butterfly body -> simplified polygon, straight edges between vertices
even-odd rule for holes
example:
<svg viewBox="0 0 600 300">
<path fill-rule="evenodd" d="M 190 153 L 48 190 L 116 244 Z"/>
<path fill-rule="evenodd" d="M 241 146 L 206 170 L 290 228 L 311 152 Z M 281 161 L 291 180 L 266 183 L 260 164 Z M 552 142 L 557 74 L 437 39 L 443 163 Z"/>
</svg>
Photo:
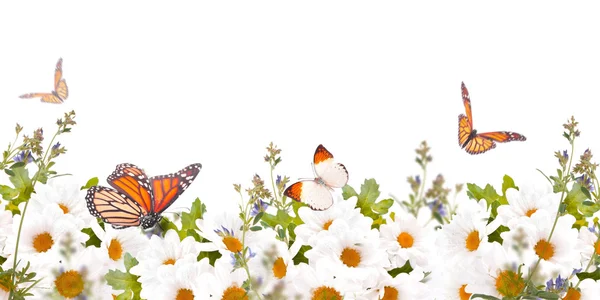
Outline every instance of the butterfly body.
<svg viewBox="0 0 600 300">
<path fill-rule="evenodd" d="M 458 139 L 460 147 L 470 154 L 481 154 L 496 147 L 496 142 L 525 141 L 526 137 L 518 133 L 506 131 L 501 131 L 478 133 L 473 127 L 473 122 L 470 97 L 467 88 L 463 82 L 461 86 L 463 102 L 466 114 L 459 114 L 459 126 Z"/>
<path fill-rule="evenodd" d="M 54 90 L 49 93 L 30 93 L 21 95 L 20 98 L 35 98 L 40 97 L 42 102 L 58 104 L 63 103 L 67 99 L 68 95 L 68 88 L 66 82 L 66 80 L 62 78 L 62 58 L 60 58 L 56 64 L 54 80 Z"/>
<path fill-rule="evenodd" d="M 161 213 L 167 209 L 181 194 L 197 176 L 201 168 L 201 164 L 192 164 L 173 174 L 156 176 L 148 178 L 144 171 L 132 164 L 125 163 L 118 165 L 113 173 L 106 179 L 111 187 L 93 186 L 87 192 L 86 198 L 88 209 L 93 216 L 102 218 L 104 222 L 112 224 L 114 228 L 119 229 L 134 226 L 140 226 L 144 229 L 151 228 L 162 219 Z"/>
<path fill-rule="evenodd" d="M 324 146 L 320 145 L 316 149 L 313 161 L 313 170 L 315 174 L 315 179 L 301 180 L 291 185 L 284 191 L 284 195 L 298 201 L 305 203 L 313 210 L 324 210 L 330 207 L 333 203 L 333 197 L 331 193 L 334 188 L 340 188 L 346 185 L 348 181 L 348 172 L 343 164 L 337 163 L 333 160 L 333 156 Z"/>
</svg>

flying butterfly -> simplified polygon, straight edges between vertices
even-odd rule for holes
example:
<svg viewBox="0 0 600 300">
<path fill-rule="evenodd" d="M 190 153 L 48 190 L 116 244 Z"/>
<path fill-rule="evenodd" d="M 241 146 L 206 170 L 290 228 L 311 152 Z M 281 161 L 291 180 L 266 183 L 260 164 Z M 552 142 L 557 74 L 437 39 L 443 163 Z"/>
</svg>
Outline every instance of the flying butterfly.
<svg viewBox="0 0 600 300">
<path fill-rule="evenodd" d="M 460 114 L 459 119 L 458 138 L 459 144 L 468 154 L 480 154 L 496 147 L 496 142 L 505 143 L 503 142 L 518 141 L 525 141 L 526 137 L 518 133 L 506 131 L 501 131 L 478 133 L 473 127 L 473 122 L 470 97 L 467 89 L 463 81 L 461 85 L 463 103 L 465 108 L 466 114 Z"/>
<path fill-rule="evenodd" d="M 293 199 L 304 203 L 314 210 L 325 210 L 332 206 L 333 203 L 332 188 L 340 188 L 346 185 L 348 181 L 348 172 L 343 164 L 337 163 L 333 160 L 333 156 L 323 145 L 319 145 L 315 152 L 313 162 L 313 168 L 316 178 L 312 179 L 307 179 L 301 180 L 291 185 L 284 191 L 284 195 Z"/>
<path fill-rule="evenodd" d="M 42 102 L 58 104 L 63 103 L 67 99 L 68 95 L 68 88 L 66 82 L 66 80 L 62 78 L 62 58 L 60 58 L 56 64 L 54 80 L 54 90 L 50 93 L 33 93 L 25 94 L 18 97 L 23 98 L 34 98 L 41 97 Z"/>
<path fill-rule="evenodd" d="M 103 222 L 112 224 L 113 228 L 118 229 L 135 226 L 140 226 L 144 229 L 151 228 L 162 219 L 161 213 L 165 211 L 189 186 L 199 173 L 201 168 L 201 163 L 192 164 L 173 174 L 156 176 L 148 178 L 144 171 L 133 164 L 125 163 L 117 165 L 113 173 L 107 177 L 107 182 L 113 187 L 94 186 L 89 189 L 86 196 L 87 206 L 91 215 L 102 218 Z"/>
</svg>

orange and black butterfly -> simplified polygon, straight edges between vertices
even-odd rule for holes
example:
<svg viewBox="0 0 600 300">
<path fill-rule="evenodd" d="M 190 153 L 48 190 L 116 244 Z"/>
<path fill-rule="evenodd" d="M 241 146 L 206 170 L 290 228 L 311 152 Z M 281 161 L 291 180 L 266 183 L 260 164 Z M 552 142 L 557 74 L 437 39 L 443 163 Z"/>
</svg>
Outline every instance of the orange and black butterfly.
<svg viewBox="0 0 600 300">
<path fill-rule="evenodd" d="M 458 136 L 459 144 L 468 154 L 480 154 L 496 147 L 495 142 L 526 141 L 526 137 L 518 133 L 506 131 L 502 131 L 479 133 L 473 128 L 473 122 L 470 97 L 467 89 L 463 81 L 461 85 L 463 102 L 466 112 L 466 117 L 463 113 L 459 115 L 459 129 Z"/>
<path fill-rule="evenodd" d="M 54 90 L 50 93 L 33 93 L 25 94 L 18 97 L 23 98 L 32 98 L 41 97 L 42 102 L 59 104 L 64 102 L 68 96 L 68 88 L 66 82 L 66 80 L 62 78 L 62 58 L 60 58 L 56 65 L 54 80 Z"/>
<path fill-rule="evenodd" d="M 144 229 L 151 228 L 162 219 L 161 213 L 169 207 L 187 188 L 200 172 L 201 164 L 197 163 L 188 166 L 173 174 L 157 176 L 148 178 L 143 170 L 132 164 L 125 163 L 118 165 L 113 173 L 106 179 L 113 188 L 101 186 L 94 186 L 89 189 L 86 196 L 88 210 L 93 216 L 102 218 L 103 222 L 112 224 L 113 228 L 118 229 L 135 226 L 140 226 Z"/>
</svg>

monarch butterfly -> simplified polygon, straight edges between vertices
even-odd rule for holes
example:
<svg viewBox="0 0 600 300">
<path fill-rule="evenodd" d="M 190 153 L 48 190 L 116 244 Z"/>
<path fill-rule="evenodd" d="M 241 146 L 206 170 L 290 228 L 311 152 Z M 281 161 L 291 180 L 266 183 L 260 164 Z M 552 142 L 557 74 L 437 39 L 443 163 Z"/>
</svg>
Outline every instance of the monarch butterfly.
<svg viewBox="0 0 600 300">
<path fill-rule="evenodd" d="M 41 97 L 42 102 L 58 104 L 63 103 L 67 99 L 68 95 L 68 88 L 66 82 L 66 80 L 62 78 L 62 58 L 60 58 L 56 65 L 54 80 L 54 90 L 50 93 L 33 93 L 25 94 L 18 97 L 23 98 L 30 98 Z"/>
<path fill-rule="evenodd" d="M 473 128 L 473 120 L 471 110 L 471 103 L 469 94 L 464 82 L 461 85 L 463 102 L 466 113 L 466 117 L 463 113 L 459 115 L 458 141 L 460 146 L 469 154 L 480 154 L 496 147 L 495 142 L 526 141 L 526 137 L 518 133 L 506 131 L 502 131 L 479 133 Z"/>
<path fill-rule="evenodd" d="M 132 164 L 125 163 L 118 165 L 113 173 L 107 177 L 107 181 L 113 188 L 101 186 L 94 186 L 89 189 L 86 196 L 87 206 L 91 215 L 102 218 L 104 222 L 112 224 L 113 228 L 118 229 L 141 225 L 143 229 L 151 228 L 162 219 L 161 213 L 169 207 L 187 188 L 200 172 L 201 164 L 192 164 L 173 174 L 156 176 L 148 178 L 144 171 Z"/>
<path fill-rule="evenodd" d="M 313 168 L 316 178 L 312 179 L 302 180 L 291 185 L 284 191 L 284 195 L 298 201 L 305 203 L 313 210 L 325 210 L 332 206 L 333 203 L 332 188 L 341 188 L 347 184 L 349 177 L 348 173 L 344 165 L 333 161 L 333 156 L 323 145 L 319 145 L 315 152 L 313 162 Z"/>
</svg>

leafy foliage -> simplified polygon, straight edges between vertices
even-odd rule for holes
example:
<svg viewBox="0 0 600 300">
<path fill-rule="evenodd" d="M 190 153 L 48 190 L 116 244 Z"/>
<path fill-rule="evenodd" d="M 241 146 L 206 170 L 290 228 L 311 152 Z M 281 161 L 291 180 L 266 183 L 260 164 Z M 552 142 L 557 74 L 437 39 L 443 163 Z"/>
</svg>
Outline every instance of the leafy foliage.
<svg viewBox="0 0 600 300">
<path fill-rule="evenodd" d="M 124 258 L 124 265 L 126 269 L 126 272 L 123 272 L 117 269 L 115 270 L 109 270 L 105 277 L 107 284 L 111 286 L 115 290 L 122 290 L 123 292 L 117 296 L 117 299 L 127 299 L 136 300 L 140 299 L 140 293 L 142 288 L 141 284 L 137 280 L 139 276 L 130 273 L 130 269 L 138 264 L 138 261 L 128 253 L 125 253 Z"/>
</svg>

